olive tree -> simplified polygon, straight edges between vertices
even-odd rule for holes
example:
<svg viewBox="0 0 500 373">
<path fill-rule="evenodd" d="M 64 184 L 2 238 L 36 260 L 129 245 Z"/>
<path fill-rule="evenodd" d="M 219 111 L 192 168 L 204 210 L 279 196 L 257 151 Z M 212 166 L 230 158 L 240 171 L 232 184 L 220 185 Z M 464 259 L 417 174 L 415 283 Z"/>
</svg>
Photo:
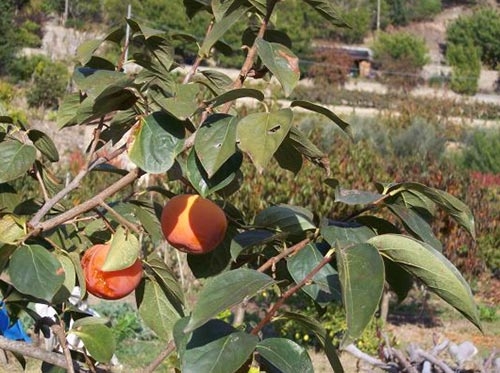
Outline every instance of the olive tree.
<svg viewBox="0 0 500 373">
<path fill-rule="evenodd" d="M 105 370 L 115 350 L 112 330 L 98 318 L 76 308 L 70 295 L 75 285 L 80 287 L 83 300 L 87 295 L 80 257 L 91 245 L 109 241 L 111 246 L 106 265 L 116 271 L 129 266 L 140 257 L 145 273 L 134 294 L 138 312 L 166 347 L 154 361 L 144 363 L 142 372 L 153 372 L 163 359 L 175 353 L 180 372 L 226 372 L 267 370 L 304 373 L 314 371 L 308 352 L 296 342 L 268 333 L 279 320 L 288 320 L 305 326 L 315 334 L 334 371 L 343 371 L 338 354 L 351 348 L 375 314 L 386 286 L 403 299 L 409 291 L 414 277 L 481 329 L 470 288 L 456 268 L 444 257 L 428 221 L 439 207 L 474 237 L 474 219 L 468 207 L 449 193 L 410 181 L 394 183 L 387 179 L 366 190 L 349 190 L 331 176 L 330 164 L 324 153 L 293 124 L 296 111 L 322 114 L 349 137 L 352 127 L 330 110 L 310 101 L 296 100 L 278 106 L 263 94 L 270 74 L 280 83 L 284 97 L 290 95 L 299 81 L 299 62 L 285 34 L 271 24 L 277 0 L 188 1 L 184 1 L 188 16 L 207 11 L 212 17 L 193 66 L 182 76 L 173 59 L 172 42 L 188 35 L 151 29 L 129 18 L 130 40 L 125 40 L 125 27 L 118 27 L 102 38 L 85 42 L 78 50 L 73 79 L 75 91 L 66 95 L 58 110 L 57 125 L 61 128 L 90 126 L 94 133 L 78 173 L 64 185 L 53 183 L 61 156 L 49 135 L 1 115 L 0 149 L 3 159 L 0 169 L 0 287 L 4 304 L 12 320 L 23 310 L 36 320 L 34 333 L 55 334 L 61 348 L 48 352 L 33 344 L 0 337 L 0 347 L 72 371 Z M 141 188 L 138 179 L 143 176 L 159 175 L 220 204 L 230 223 L 222 243 L 211 253 L 187 256 L 188 267 L 203 284 L 194 302 L 186 302 L 175 267 L 168 267 L 163 259 L 171 248 L 164 249 L 158 212 L 173 193 L 164 184 Z M 243 162 L 251 162 L 264 178 L 266 169 L 277 164 L 286 171 L 299 172 L 304 161 L 324 169 L 324 180 L 337 206 L 349 205 L 355 210 L 350 216 L 322 217 L 303 206 L 278 204 L 262 209 L 251 222 L 229 201 L 243 185 L 252 183 L 241 172 Z M 246 16 L 252 23 L 241 39 L 247 55 L 235 80 L 219 71 L 199 68 L 231 26 Z M 348 323 L 340 343 L 335 345 L 319 320 L 282 307 L 299 291 L 312 299 L 320 309 L 334 302 L 343 305 Z M 275 293 L 276 301 L 253 320 L 242 319 L 237 325 L 216 317 L 222 312 L 245 307 L 264 291 Z M 98 171 L 120 176 L 85 201 L 68 199 L 90 174 Z M 309 6 L 335 25 L 344 24 L 327 0 L 303 0 L 303 6 Z M 129 60 L 108 61 L 101 56 L 102 45 L 136 46 Z M 28 175 L 39 182 L 39 198 L 25 200 L 15 188 L 15 181 Z M 57 311 L 57 318 L 43 318 L 29 306 L 35 303 L 49 305 Z M 133 166 L 121 169 L 109 166 L 108 162 L 126 154 Z M 70 337 L 78 336 L 85 347 L 71 346 Z M 141 67 L 128 74 L 131 61 Z M 243 108 L 239 101 L 258 103 Z M 260 80 L 266 84 L 250 85 L 251 80 Z"/>
</svg>

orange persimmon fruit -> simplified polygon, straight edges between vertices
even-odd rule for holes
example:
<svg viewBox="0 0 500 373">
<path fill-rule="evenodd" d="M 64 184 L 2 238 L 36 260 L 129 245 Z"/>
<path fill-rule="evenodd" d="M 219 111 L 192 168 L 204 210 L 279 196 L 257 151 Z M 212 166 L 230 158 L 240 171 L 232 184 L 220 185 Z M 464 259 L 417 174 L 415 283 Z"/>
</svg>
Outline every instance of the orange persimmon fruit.
<svg viewBox="0 0 500 373">
<path fill-rule="evenodd" d="M 87 291 L 97 297 L 104 299 L 113 300 L 122 298 L 134 291 L 142 278 L 143 270 L 142 264 L 139 258 L 129 267 L 114 271 L 102 271 L 102 267 L 110 249 L 110 244 L 97 244 L 86 250 L 82 258 L 81 262 L 84 273 Z"/>
<path fill-rule="evenodd" d="M 163 208 L 161 218 L 161 225 L 164 236 L 168 243 L 178 250 L 192 254 L 204 254 L 212 251 L 223 241 L 228 225 L 224 211 L 215 203 L 198 195 L 192 194 L 181 194 L 170 199 Z"/>
</svg>

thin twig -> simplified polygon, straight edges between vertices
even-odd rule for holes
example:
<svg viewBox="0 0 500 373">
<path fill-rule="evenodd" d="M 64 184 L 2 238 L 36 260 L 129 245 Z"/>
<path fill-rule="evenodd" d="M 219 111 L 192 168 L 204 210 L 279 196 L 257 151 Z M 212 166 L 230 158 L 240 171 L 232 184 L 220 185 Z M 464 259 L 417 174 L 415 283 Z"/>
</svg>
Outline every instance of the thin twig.
<svg viewBox="0 0 500 373">
<path fill-rule="evenodd" d="M 22 356 L 34 358 L 65 369 L 68 369 L 68 364 L 66 358 L 62 354 L 45 350 L 39 347 L 34 346 L 30 343 L 20 341 L 16 341 L 10 340 L 0 335 L 0 349 L 6 350 L 22 355 Z M 79 366 L 77 362 L 72 361 L 72 365 L 74 369 L 74 372 L 83 372 L 84 370 Z"/>
<path fill-rule="evenodd" d="M 203 57 L 198 55 L 190 70 L 186 75 L 183 80 L 183 84 L 187 84 L 192 78 L 195 74 L 196 73 L 199 66 L 203 60 Z M 214 23 L 213 19 L 212 19 L 209 24 L 206 31 L 205 36 L 205 40 L 213 28 Z"/>
<path fill-rule="evenodd" d="M 422 358 L 437 366 L 445 373 L 453 373 L 456 372 L 452 369 L 445 363 L 441 360 L 423 350 L 419 348 L 417 348 L 414 352 Z"/>
<path fill-rule="evenodd" d="M 53 218 L 42 222 L 33 219 L 29 224 L 33 230 L 32 235 L 40 234 L 43 231 L 49 230 L 74 218 L 81 214 L 89 211 L 98 206 L 107 198 L 113 195 L 122 189 L 131 184 L 140 177 L 141 173 L 140 169 L 135 168 L 115 183 L 108 187 L 92 198 Z"/>
<path fill-rule="evenodd" d="M 51 329 L 58 339 L 67 363 L 67 369 L 68 373 L 73 373 L 75 372 L 73 367 L 71 354 L 67 345 L 66 336 L 65 332 L 64 331 L 63 322 L 62 320 L 58 320 L 58 322 L 54 323 L 51 327 Z"/>
<path fill-rule="evenodd" d="M 136 233 L 140 235 L 142 231 L 139 226 L 136 225 L 126 219 L 110 206 L 106 203 L 103 200 L 99 205 L 105 209 L 112 215 L 113 215 L 120 224 L 126 227 Z"/>
<path fill-rule="evenodd" d="M 288 248 L 287 248 L 278 255 L 271 258 L 258 268 L 257 271 L 262 272 L 264 272 L 282 259 L 299 251 L 305 247 L 310 241 L 309 237 L 292 246 Z"/>
<path fill-rule="evenodd" d="M 50 198 L 44 183 L 43 180 L 39 167 L 35 164 L 34 168 L 35 176 L 39 183 L 44 197 L 44 201 L 46 201 Z"/>
<path fill-rule="evenodd" d="M 375 367 L 388 371 L 395 371 L 397 368 L 396 364 L 386 363 L 358 349 L 355 345 L 351 343 L 341 350 L 347 352 L 352 355 L 358 359 L 367 363 Z"/>
<path fill-rule="evenodd" d="M 334 250 L 330 250 L 316 267 L 312 271 L 308 273 L 306 277 L 294 286 L 287 290 L 278 300 L 267 312 L 264 318 L 252 329 L 251 334 L 257 335 L 267 323 L 269 323 L 273 316 L 286 301 L 288 298 L 297 292 L 304 286 L 308 283 L 311 282 L 313 277 L 326 265 L 331 261 Z"/>
<path fill-rule="evenodd" d="M 244 82 L 247 77 L 249 72 L 253 66 L 254 60 L 257 54 L 257 49 L 256 42 L 254 42 L 253 46 L 249 49 L 245 60 L 243 64 L 238 77 L 233 83 L 233 88 L 237 89 L 242 87 Z M 271 15 L 278 0 L 271 0 L 267 2 L 267 11 L 266 15 L 263 20 L 255 40 L 259 39 L 264 37 L 265 31 L 267 30 Z M 222 111 L 224 113 L 228 113 L 235 101 L 230 101 L 223 106 Z"/>
<path fill-rule="evenodd" d="M 173 340 L 170 340 L 165 349 L 150 363 L 148 367 L 147 367 L 142 371 L 145 373 L 150 373 L 154 372 L 159 365 L 163 362 L 163 360 L 167 358 L 176 348 Z"/>
</svg>

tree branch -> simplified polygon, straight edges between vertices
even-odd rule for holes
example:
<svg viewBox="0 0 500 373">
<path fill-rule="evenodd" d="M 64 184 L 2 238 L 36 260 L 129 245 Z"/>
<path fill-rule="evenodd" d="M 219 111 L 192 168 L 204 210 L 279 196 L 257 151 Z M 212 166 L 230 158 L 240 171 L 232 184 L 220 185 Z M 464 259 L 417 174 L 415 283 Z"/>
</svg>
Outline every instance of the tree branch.
<svg viewBox="0 0 500 373">
<path fill-rule="evenodd" d="M 0 335 L 0 349 L 6 350 L 28 357 L 47 362 L 48 363 L 65 369 L 69 368 L 66 358 L 62 354 L 45 350 L 39 347 L 36 347 L 30 343 L 10 340 Z M 73 361 L 72 360 L 72 366 L 75 372 L 86 372 L 77 362 Z"/>
<path fill-rule="evenodd" d="M 250 333 L 256 336 L 268 322 L 269 323 L 273 316 L 286 301 L 288 298 L 297 292 L 304 286 L 308 283 L 311 282 L 313 277 L 317 273 L 326 265 L 331 261 L 334 251 L 332 248 L 325 256 L 317 266 L 301 281 L 291 288 L 286 291 L 278 300 L 267 312 L 264 318 L 254 327 Z"/>
<path fill-rule="evenodd" d="M 248 75 L 249 72 L 253 66 L 254 60 L 257 54 L 257 47 L 255 41 L 253 46 L 249 49 L 245 60 L 243 64 L 238 77 L 233 83 L 233 88 L 236 89 L 241 88 Z M 263 38 L 268 26 L 271 15 L 274 10 L 276 3 L 280 0 L 271 0 L 267 2 L 267 11 L 266 15 L 263 20 L 258 32 L 256 39 Z M 228 113 L 235 101 L 230 101 L 223 106 L 222 111 L 224 113 Z"/>
<path fill-rule="evenodd" d="M 44 231 L 49 230 L 67 221 L 76 217 L 81 214 L 91 210 L 102 203 L 107 198 L 115 194 L 120 190 L 133 183 L 137 179 L 138 179 L 141 173 L 140 169 L 136 168 L 112 185 L 102 191 L 94 197 L 71 209 L 54 217 L 54 218 L 48 220 L 40 223 L 38 217 L 38 220 L 34 218 L 30 221 L 29 225 L 33 230 L 32 235 L 37 235 Z"/>
<path fill-rule="evenodd" d="M 192 78 L 195 74 L 197 70 L 203 59 L 204 58 L 198 55 L 194 63 L 191 67 L 190 71 L 186 75 L 183 80 L 183 84 L 187 84 Z M 212 19 L 207 28 L 207 30 L 205 34 L 205 39 L 211 31 L 213 27 L 214 22 L 213 19 Z"/>
<path fill-rule="evenodd" d="M 262 272 L 264 272 L 282 259 L 290 255 L 299 251 L 305 247 L 310 241 L 309 237 L 292 246 L 286 249 L 278 255 L 271 258 L 258 268 L 257 271 Z"/>
<path fill-rule="evenodd" d="M 170 355 L 176 348 L 173 340 L 170 340 L 165 349 L 150 363 L 148 367 L 147 367 L 142 371 L 145 373 L 153 373 L 156 369 L 162 362 L 162 361 Z"/>
</svg>

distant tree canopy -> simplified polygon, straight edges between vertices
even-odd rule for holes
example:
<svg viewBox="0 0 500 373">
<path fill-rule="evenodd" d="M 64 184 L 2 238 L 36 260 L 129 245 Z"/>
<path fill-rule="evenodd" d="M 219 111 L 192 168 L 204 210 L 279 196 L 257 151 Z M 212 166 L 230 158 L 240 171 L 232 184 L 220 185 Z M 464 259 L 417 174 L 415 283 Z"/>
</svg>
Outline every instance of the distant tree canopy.
<svg viewBox="0 0 500 373">
<path fill-rule="evenodd" d="M 477 10 L 470 15 L 461 17 L 449 25 L 447 29 L 447 40 L 448 46 L 455 45 L 460 45 L 465 46 L 471 44 L 479 48 L 480 59 L 482 63 L 494 69 L 500 67 L 500 13 L 497 9 L 490 7 L 485 7 Z"/>
<path fill-rule="evenodd" d="M 401 88 L 405 90 L 414 87 L 419 81 L 419 74 L 424 65 L 428 62 L 428 51 L 424 40 L 405 32 L 391 33 L 381 32 L 372 46 L 374 52 L 374 56 L 380 65 L 383 72 L 381 77 L 384 82 L 395 88 Z"/>
</svg>

